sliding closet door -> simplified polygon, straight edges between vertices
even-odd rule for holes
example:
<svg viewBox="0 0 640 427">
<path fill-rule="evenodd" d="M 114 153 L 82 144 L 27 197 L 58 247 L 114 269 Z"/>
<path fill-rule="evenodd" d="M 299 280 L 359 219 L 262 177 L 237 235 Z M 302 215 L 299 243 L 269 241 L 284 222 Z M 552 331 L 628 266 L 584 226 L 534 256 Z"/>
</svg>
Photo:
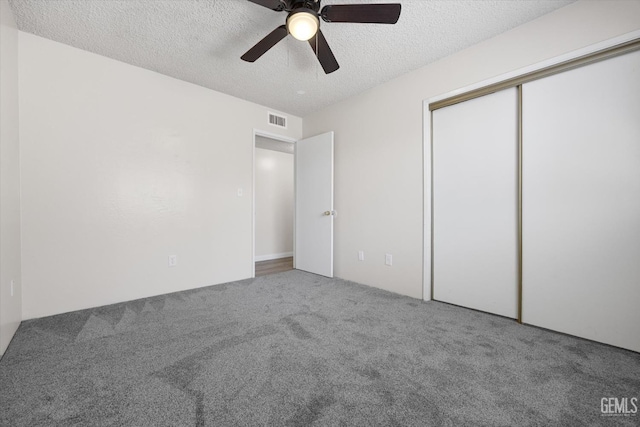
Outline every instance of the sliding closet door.
<svg viewBox="0 0 640 427">
<path fill-rule="evenodd" d="M 523 92 L 523 322 L 634 350 L 640 350 L 640 51 L 628 54 L 525 84 Z"/>
<path fill-rule="evenodd" d="M 433 240 L 434 299 L 513 318 L 517 317 L 518 249 L 517 219 L 518 195 L 517 90 L 513 88 L 433 111 Z"/>
</svg>

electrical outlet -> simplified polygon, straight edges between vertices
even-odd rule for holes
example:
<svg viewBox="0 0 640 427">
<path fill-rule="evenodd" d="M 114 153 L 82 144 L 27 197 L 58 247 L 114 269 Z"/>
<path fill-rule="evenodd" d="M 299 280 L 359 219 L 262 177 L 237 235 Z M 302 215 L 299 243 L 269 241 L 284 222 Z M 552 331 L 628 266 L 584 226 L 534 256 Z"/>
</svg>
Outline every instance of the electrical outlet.
<svg viewBox="0 0 640 427">
<path fill-rule="evenodd" d="M 244 196 L 243 195 L 243 190 L 242 188 L 238 188 L 237 192 L 237 196 L 240 197 Z"/>
<path fill-rule="evenodd" d="M 392 266 L 392 254 L 385 254 L 385 264 L 389 266 Z"/>
<path fill-rule="evenodd" d="M 11 280 L 10 283 L 10 294 L 12 298 L 14 295 L 14 286 L 15 288 L 14 280 Z"/>
<path fill-rule="evenodd" d="M 173 267 L 177 265 L 177 255 L 169 255 L 168 260 L 168 265 L 169 267 Z"/>
<path fill-rule="evenodd" d="M 364 261 L 364 251 L 358 251 L 358 257 L 359 261 Z"/>
</svg>

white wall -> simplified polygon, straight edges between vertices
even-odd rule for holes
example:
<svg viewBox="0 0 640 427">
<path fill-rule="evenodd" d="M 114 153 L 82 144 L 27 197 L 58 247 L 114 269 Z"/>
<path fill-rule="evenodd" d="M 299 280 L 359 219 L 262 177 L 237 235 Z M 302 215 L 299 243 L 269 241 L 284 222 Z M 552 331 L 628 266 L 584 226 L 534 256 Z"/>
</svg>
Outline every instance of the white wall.
<svg viewBox="0 0 640 427">
<path fill-rule="evenodd" d="M 18 109 L 19 102 L 18 91 L 18 32 L 13 14 L 6 0 L 0 0 L 0 356 L 4 353 L 22 318 L 22 309 L 20 241 L 20 171 Z M 15 283 L 13 296 L 11 296 L 11 279 Z"/>
<path fill-rule="evenodd" d="M 263 129 L 296 139 L 301 136 L 301 119 L 289 116 L 288 130 L 277 130 L 267 124 L 267 108 L 223 94 L 26 33 L 20 32 L 20 119 L 22 170 L 23 315 L 26 319 L 252 277 L 252 192 L 253 128 Z M 168 268 L 168 255 L 177 254 L 177 266 Z M 237 189 L 244 189 L 240 198 Z"/>
<path fill-rule="evenodd" d="M 22 173 L 22 265 L 23 315 L 25 319 L 249 277 L 251 273 L 252 128 L 276 131 L 266 123 L 267 108 L 25 33 L 20 33 L 20 126 Z M 640 2 L 582 2 L 565 7 L 499 36 L 304 118 L 305 137 L 332 130 L 336 131 L 336 209 L 335 272 L 337 276 L 419 298 L 422 294 L 422 176 L 422 100 L 640 28 Z M 289 129 L 279 133 L 298 140 L 302 135 L 302 119 L 289 116 Z M 167 268 L 167 255 L 178 255 L 178 266 Z M 384 266 L 384 253 L 393 253 L 394 266 Z M 17 98 L 5 94 L 3 56 L 3 102 Z M 365 261 L 357 262 L 357 250 L 365 250 Z M 4 265 L 0 289 L 7 290 Z M 19 253 L 13 252 L 13 266 L 20 265 Z M 7 126 L 3 109 L 3 151 Z M 3 54 L 6 4 L 3 0 Z M 19 244 L 18 227 L 13 227 L 14 242 Z M 237 188 L 244 188 L 244 197 L 237 197 Z"/>
<path fill-rule="evenodd" d="M 640 29 L 640 1 L 580 1 L 425 67 L 405 75 L 304 118 L 304 136 L 307 137 L 331 130 L 335 131 L 335 207 L 339 214 L 335 220 L 335 274 L 340 277 L 418 298 L 422 298 L 423 228 L 422 102 L 426 99 L 629 32 Z M 393 253 L 393 267 L 384 266 L 384 253 Z M 365 250 L 365 261 L 358 261 L 357 250 Z"/>
<path fill-rule="evenodd" d="M 256 230 L 255 253 L 257 261 L 282 257 L 291 255 L 293 251 L 294 173 L 294 165 L 293 154 L 264 149 L 256 148 L 255 153 L 255 224 Z"/>
</svg>

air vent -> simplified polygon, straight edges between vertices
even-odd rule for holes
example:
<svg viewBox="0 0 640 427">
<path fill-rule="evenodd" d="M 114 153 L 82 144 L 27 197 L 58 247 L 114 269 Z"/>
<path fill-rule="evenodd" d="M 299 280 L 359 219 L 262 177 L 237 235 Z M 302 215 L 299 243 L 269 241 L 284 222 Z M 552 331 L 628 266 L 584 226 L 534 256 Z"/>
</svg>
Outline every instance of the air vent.
<svg viewBox="0 0 640 427">
<path fill-rule="evenodd" d="M 282 128 L 287 128 L 287 118 L 283 116 L 281 116 L 271 112 L 269 112 L 268 115 L 268 123 L 275 126 Z"/>
</svg>

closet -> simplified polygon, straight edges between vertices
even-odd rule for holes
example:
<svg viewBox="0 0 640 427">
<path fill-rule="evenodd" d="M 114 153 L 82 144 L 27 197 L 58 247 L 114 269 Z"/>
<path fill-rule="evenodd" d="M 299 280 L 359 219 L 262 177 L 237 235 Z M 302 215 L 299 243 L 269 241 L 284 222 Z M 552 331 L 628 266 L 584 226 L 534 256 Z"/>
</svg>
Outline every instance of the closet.
<svg viewBox="0 0 640 427">
<path fill-rule="evenodd" d="M 432 299 L 521 320 L 525 323 L 640 352 L 640 146 L 640 42 L 627 43 L 627 48 L 520 79 L 468 97 L 431 104 L 432 116 Z"/>
</svg>

